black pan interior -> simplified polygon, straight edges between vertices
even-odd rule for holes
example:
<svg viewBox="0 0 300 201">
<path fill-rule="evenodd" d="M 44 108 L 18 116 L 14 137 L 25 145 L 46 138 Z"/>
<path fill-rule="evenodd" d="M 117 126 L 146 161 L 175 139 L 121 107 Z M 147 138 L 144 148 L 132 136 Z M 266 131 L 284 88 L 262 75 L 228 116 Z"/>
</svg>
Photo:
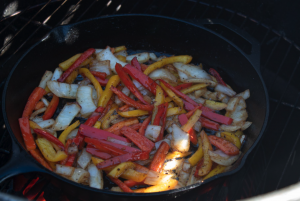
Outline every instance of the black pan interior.
<svg viewBox="0 0 300 201">
<path fill-rule="evenodd" d="M 228 42 L 214 34 L 204 27 L 194 26 L 185 22 L 161 17 L 138 15 L 127 15 L 125 16 L 117 16 L 94 19 L 72 25 L 62 26 L 54 29 L 40 42 L 30 49 L 27 53 L 15 67 L 8 80 L 4 94 L 5 108 L 5 116 L 6 122 L 10 131 L 18 142 L 24 147 L 17 119 L 21 117 L 23 109 L 28 98 L 33 89 L 37 86 L 45 70 L 53 70 L 57 67 L 59 63 L 74 55 L 91 47 L 96 48 L 103 48 L 108 45 L 113 47 L 123 45 L 132 50 L 140 50 L 160 52 L 163 54 L 184 55 L 193 55 L 192 63 L 203 63 L 216 68 L 220 70 L 226 81 L 230 85 L 234 86 L 235 91 L 240 92 L 246 89 L 250 89 L 251 97 L 247 101 L 247 109 L 249 113 L 249 121 L 253 122 L 252 126 L 246 131 L 248 139 L 241 152 L 245 153 L 251 148 L 260 135 L 266 119 L 268 109 L 266 93 L 263 83 L 257 71 L 244 56 L 243 54 Z M 235 168 L 240 167 L 242 159 L 236 163 Z"/>
</svg>

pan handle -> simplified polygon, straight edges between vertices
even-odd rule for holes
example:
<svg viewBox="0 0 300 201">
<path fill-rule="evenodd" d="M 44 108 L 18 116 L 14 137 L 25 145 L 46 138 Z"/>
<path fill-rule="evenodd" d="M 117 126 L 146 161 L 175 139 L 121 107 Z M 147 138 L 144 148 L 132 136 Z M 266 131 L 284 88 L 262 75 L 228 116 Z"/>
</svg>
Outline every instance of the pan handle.
<svg viewBox="0 0 300 201">
<path fill-rule="evenodd" d="M 47 172 L 40 167 L 39 167 L 32 157 L 29 157 L 27 153 L 16 143 L 14 139 L 12 139 L 12 152 L 10 160 L 2 167 L 0 169 L 0 183 L 4 181 L 4 180 L 8 178 L 22 173 L 37 172 Z"/>
<path fill-rule="evenodd" d="M 239 28 L 227 21 L 219 19 L 206 19 L 204 20 L 190 21 L 196 24 L 199 24 L 213 32 L 218 35 L 218 36 L 223 38 L 233 46 L 243 53 L 244 55 L 260 74 L 260 45 L 258 41 L 256 40 L 250 35 L 245 31 Z M 247 53 L 240 48 L 235 44 L 224 36 L 208 27 L 210 26 L 208 25 L 212 25 L 215 24 L 220 25 L 230 30 L 239 36 L 246 41 L 251 45 L 251 52 Z"/>
</svg>

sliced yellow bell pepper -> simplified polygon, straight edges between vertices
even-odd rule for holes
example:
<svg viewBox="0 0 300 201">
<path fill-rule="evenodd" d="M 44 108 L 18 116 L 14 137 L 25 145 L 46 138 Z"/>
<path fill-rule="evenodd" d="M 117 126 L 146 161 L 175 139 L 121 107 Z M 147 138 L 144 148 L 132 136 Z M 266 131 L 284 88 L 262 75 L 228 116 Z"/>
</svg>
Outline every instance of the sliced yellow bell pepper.
<svg viewBox="0 0 300 201">
<path fill-rule="evenodd" d="M 45 88 L 46 94 L 50 93 L 51 92 L 49 88 L 48 87 L 47 85 Z"/>
<path fill-rule="evenodd" d="M 116 58 L 123 62 L 126 62 L 126 57 L 121 55 L 117 55 Z"/>
<path fill-rule="evenodd" d="M 174 107 L 172 108 L 168 108 L 167 111 L 167 117 L 175 115 L 177 115 L 181 114 L 186 113 L 186 110 L 183 109 L 179 107 Z"/>
<path fill-rule="evenodd" d="M 53 162 L 57 162 L 63 160 L 67 158 L 67 154 L 63 151 L 55 151 L 52 145 L 47 139 L 43 138 L 38 138 L 36 141 L 36 143 L 38 146 L 41 152 L 45 158 L 47 160 Z"/>
<path fill-rule="evenodd" d="M 228 141 L 232 143 L 239 149 L 241 148 L 241 144 L 240 140 L 235 134 L 228 132 L 223 132 L 219 135 L 221 135 L 221 137 Z"/>
<path fill-rule="evenodd" d="M 133 191 L 137 193 L 143 193 L 141 192 L 146 193 L 157 192 L 171 190 L 175 188 L 178 183 L 178 181 L 174 179 L 171 179 L 167 181 L 154 186 L 152 186 L 145 188 L 137 189 Z"/>
<path fill-rule="evenodd" d="M 226 170 L 226 166 L 218 165 L 214 168 L 214 169 L 209 172 L 203 179 L 204 180 L 205 180 L 216 175 L 221 173 L 224 172 L 225 168 Z"/>
<path fill-rule="evenodd" d="M 137 117 L 147 115 L 150 113 L 148 111 L 140 110 L 132 110 L 130 111 L 122 112 L 118 112 L 119 115 L 123 117 Z"/>
<path fill-rule="evenodd" d="M 120 115 L 115 114 L 117 115 L 112 115 L 108 117 L 110 118 L 105 119 L 102 123 L 101 127 L 103 128 L 101 129 L 108 129 L 110 126 L 110 122 L 118 117 Z"/>
<path fill-rule="evenodd" d="M 165 102 L 171 102 L 173 100 L 169 97 L 166 97 L 165 100 Z"/>
<path fill-rule="evenodd" d="M 160 84 L 161 86 L 172 100 L 181 108 L 183 109 L 183 102 L 172 90 L 167 87 L 161 82 Z"/>
<path fill-rule="evenodd" d="M 155 99 L 153 112 L 152 117 L 152 121 L 151 119 L 152 125 L 155 118 L 158 111 L 158 106 L 163 103 L 164 103 L 164 93 L 162 89 L 158 84 L 156 87 L 156 95 Z"/>
<path fill-rule="evenodd" d="M 150 65 L 148 67 L 144 72 L 145 75 L 149 75 L 151 72 L 168 64 L 171 64 L 175 62 L 180 62 L 186 64 L 191 62 L 192 58 L 192 56 L 186 55 L 181 55 L 179 56 L 173 56 L 166 58 L 165 58 Z"/>
<path fill-rule="evenodd" d="M 100 106 L 104 107 L 106 106 L 108 101 L 109 101 L 113 94 L 113 93 L 110 88 L 112 87 L 110 86 L 112 86 L 116 87 L 119 83 L 120 81 L 120 77 L 117 75 L 115 75 L 111 77 L 108 82 L 106 86 L 105 90 L 100 98 L 98 102 L 98 107 Z"/>
<path fill-rule="evenodd" d="M 177 158 L 181 158 L 189 155 L 193 152 L 183 152 L 173 151 L 175 152 L 168 153 L 166 156 L 165 160 L 173 159 Z"/>
<path fill-rule="evenodd" d="M 82 74 L 90 80 L 93 84 L 97 92 L 97 96 L 99 100 L 100 100 L 102 96 L 101 96 L 103 93 L 103 91 L 100 84 L 97 80 L 90 72 L 87 68 L 80 68 L 79 71 L 80 74 Z"/>
<path fill-rule="evenodd" d="M 227 104 L 226 103 L 218 102 L 210 100 L 207 99 L 205 102 L 204 106 L 205 104 L 205 106 L 210 108 L 214 110 L 221 110 L 226 108 L 227 106 Z"/>
<path fill-rule="evenodd" d="M 81 56 L 81 52 L 80 54 L 77 54 L 73 56 L 67 60 L 59 64 L 59 67 L 64 71 L 66 71 L 77 59 Z"/>
<path fill-rule="evenodd" d="M 30 124 L 30 128 L 34 129 L 38 129 L 45 130 L 42 128 L 36 123 L 30 120 L 29 123 Z"/>
<path fill-rule="evenodd" d="M 202 83 L 200 84 L 193 85 L 185 89 L 181 90 L 182 93 L 186 94 L 191 93 L 197 90 L 202 89 L 208 86 L 207 84 Z"/>
<path fill-rule="evenodd" d="M 67 136 L 68 136 L 70 132 L 74 130 L 76 127 L 80 125 L 80 121 L 78 120 L 71 125 L 66 128 L 61 134 L 58 139 L 65 145 Z"/>
<path fill-rule="evenodd" d="M 207 135 L 203 129 L 200 134 L 202 142 L 202 147 L 204 160 L 202 165 L 199 170 L 198 173 L 199 176 L 203 176 L 209 173 L 211 169 L 213 161 L 212 163 L 212 160 L 210 158 L 208 151 L 208 150 L 212 151 L 213 150 L 209 140 L 207 136 Z"/>
<path fill-rule="evenodd" d="M 100 129 L 101 125 L 101 122 L 99 121 L 97 121 L 94 126 L 94 128 L 96 128 Z"/>
<path fill-rule="evenodd" d="M 186 124 L 185 124 L 180 128 L 185 132 L 189 132 L 190 130 L 195 124 L 199 119 L 201 115 L 202 111 L 198 109 L 194 112 L 194 113 L 189 119 Z"/>
<path fill-rule="evenodd" d="M 82 67 L 87 65 L 94 59 L 91 57 L 89 57 L 83 61 L 79 66 L 80 67 Z"/>
<path fill-rule="evenodd" d="M 98 165 L 97 164 L 102 162 L 105 160 L 92 156 L 92 158 L 91 158 L 94 165 Z"/>
<path fill-rule="evenodd" d="M 109 172 L 108 176 L 110 176 L 114 178 L 117 178 L 123 174 L 126 170 L 130 169 L 134 169 L 136 166 L 133 162 L 124 162 L 120 164 L 115 167 L 114 169 Z"/>
<path fill-rule="evenodd" d="M 240 138 L 243 134 L 242 130 L 237 130 L 234 134 L 238 137 Z"/>
<path fill-rule="evenodd" d="M 132 169 L 127 169 L 120 177 L 124 179 L 127 179 L 132 180 L 136 182 L 142 182 L 147 176 L 147 174 L 136 171 Z"/>
<path fill-rule="evenodd" d="M 65 82 L 69 84 L 72 84 L 75 80 L 78 74 L 79 69 L 75 69 L 66 79 Z"/>
<path fill-rule="evenodd" d="M 126 50 L 128 49 L 124 46 L 119 46 L 114 48 L 114 53 L 117 53 L 124 50 Z"/>
<path fill-rule="evenodd" d="M 201 159 L 203 157 L 203 153 L 202 144 L 201 138 L 198 138 L 198 145 L 199 145 L 197 150 L 188 160 L 191 165 L 191 166 L 195 166 Z"/>
<path fill-rule="evenodd" d="M 114 103 L 111 107 L 109 111 L 105 114 L 105 116 L 100 119 L 101 125 L 102 123 L 101 127 L 103 127 L 103 122 L 107 120 L 118 108 L 118 107 L 119 106 Z"/>
</svg>

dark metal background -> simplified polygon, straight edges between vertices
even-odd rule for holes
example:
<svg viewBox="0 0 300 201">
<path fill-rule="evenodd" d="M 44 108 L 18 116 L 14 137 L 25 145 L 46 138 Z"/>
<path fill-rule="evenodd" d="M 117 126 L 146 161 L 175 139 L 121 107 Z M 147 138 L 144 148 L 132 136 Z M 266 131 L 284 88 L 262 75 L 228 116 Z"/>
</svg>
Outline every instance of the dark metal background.
<svg viewBox="0 0 300 201">
<path fill-rule="evenodd" d="M 0 92 L 2 96 L 3 85 L 8 72 L 21 55 L 33 44 L 55 26 L 71 23 L 99 16 L 124 13 L 143 13 L 164 15 L 195 22 L 199 19 L 209 18 L 214 19 L 224 19 L 244 30 L 258 40 L 261 45 L 261 63 L 262 73 L 269 92 L 270 100 L 270 118 L 266 131 L 259 144 L 250 155 L 243 169 L 233 176 L 226 178 L 206 192 L 190 193 L 179 199 L 188 200 L 234 200 L 249 197 L 282 188 L 291 184 L 298 182 L 300 177 L 299 134 L 300 105 L 299 101 L 300 73 L 299 63 L 300 55 L 298 44 L 300 44 L 299 31 L 300 17 L 298 13 L 300 2 L 288 0 L 284 1 L 278 0 L 252 0 L 243 1 L 231 0 L 215 1 L 179 0 L 146 0 L 142 1 L 132 0 L 66 0 L 38 1 L 4 0 L 0 8 Z M 10 140 L 1 115 L 0 120 L 0 167 L 9 159 L 11 147 Z M 59 190 L 46 181 L 40 180 L 45 186 L 40 190 L 45 192 L 44 197 L 48 200 L 57 200 L 61 195 Z M 13 180 L 9 179 L 0 184 L 0 191 L 20 195 L 12 190 Z M 235 35 L 222 30 L 216 30 L 232 41 L 243 47 L 241 43 Z M 33 180 L 35 175 L 31 175 Z"/>
</svg>

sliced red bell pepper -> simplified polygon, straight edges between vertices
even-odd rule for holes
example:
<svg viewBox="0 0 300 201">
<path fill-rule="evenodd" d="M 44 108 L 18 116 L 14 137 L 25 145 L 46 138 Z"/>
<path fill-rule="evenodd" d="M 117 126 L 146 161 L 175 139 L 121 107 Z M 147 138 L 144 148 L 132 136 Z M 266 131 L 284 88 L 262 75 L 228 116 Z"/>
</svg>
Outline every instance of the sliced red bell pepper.
<svg viewBox="0 0 300 201">
<path fill-rule="evenodd" d="M 233 122 L 233 119 L 229 117 L 218 114 L 211 111 L 208 111 L 202 110 L 202 116 L 212 120 L 219 123 L 229 125 Z"/>
<path fill-rule="evenodd" d="M 142 72 L 144 72 L 148 67 L 148 65 L 144 64 L 140 64 L 141 66 Z"/>
<path fill-rule="evenodd" d="M 220 75 L 215 69 L 211 68 L 210 67 L 209 72 L 210 74 L 216 78 L 218 83 L 223 85 L 226 86 L 227 86 L 226 83 L 225 83 Z"/>
<path fill-rule="evenodd" d="M 141 152 L 141 150 L 131 147 L 120 144 L 115 143 L 103 140 L 99 140 L 101 143 L 112 146 L 121 150 L 128 152 L 128 153 Z"/>
<path fill-rule="evenodd" d="M 137 123 L 139 124 L 135 124 L 128 126 L 131 128 L 137 131 L 138 130 L 141 128 L 142 124 L 143 123 Z M 113 132 L 111 132 L 117 135 L 121 135 L 121 129 L 119 129 Z"/>
<path fill-rule="evenodd" d="M 198 175 L 199 170 L 202 166 L 204 162 L 204 158 L 202 158 L 197 164 L 196 169 L 194 175 L 196 178 L 200 178 L 199 173 Z"/>
<path fill-rule="evenodd" d="M 97 157 L 105 160 L 110 158 L 113 156 L 109 154 L 101 151 L 93 146 L 89 144 L 86 148 L 86 152 L 87 152 Z"/>
<path fill-rule="evenodd" d="M 174 87 L 172 86 L 168 83 L 160 79 L 158 80 L 161 82 L 167 87 L 173 91 L 176 95 L 180 97 L 184 100 L 190 103 L 195 106 L 198 106 L 198 104 L 193 100 L 189 97 L 178 90 Z"/>
<path fill-rule="evenodd" d="M 92 75 L 93 75 L 100 78 L 101 79 L 105 79 L 107 75 L 107 74 L 103 72 L 91 71 L 90 71 Z"/>
<path fill-rule="evenodd" d="M 22 117 L 24 118 L 19 118 L 19 123 L 22 135 L 26 148 L 28 151 L 36 149 L 36 146 L 33 135 L 32 134 L 30 128 L 29 118 L 27 117 Z"/>
<path fill-rule="evenodd" d="M 85 142 L 90 144 L 94 146 L 101 151 L 102 151 L 111 155 L 117 156 L 126 154 L 127 152 L 123 150 L 119 149 L 115 147 L 104 143 L 96 139 L 89 138 L 85 138 L 84 140 Z"/>
<path fill-rule="evenodd" d="M 158 106 L 158 108 L 157 113 L 154 119 L 153 124 L 154 125 L 160 126 L 160 122 L 162 117 L 163 117 L 165 104 L 168 108 L 168 102 L 167 104 L 165 103 L 161 104 Z"/>
<path fill-rule="evenodd" d="M 149 169 L 157 172 L 160 172 L 162 168 L 167 154 L 170 148 L 169 144 L 164 141 L 160 144 L 160 145 L 154 156 L 152 161 L 149 167 Z"/>
<path fill-rule="evenodd" d="M 140 185 L 144 185 L 144 182 L 138 182 L 131 180 L 125 180 L 124 183 L 125 184 L 129 187 L 137 186 Z"/>
<path fill-rule="evenodd" d="M 65 148 L 65 147 L 63 143 L 58 140 L 59 139 L 53 136 L 53 135 L 44 130 L 38 129 L 33 129 L 33 131 L 39 135 L 40 135 L 48 140 L 52 142 L 62 149 L 63 151 Z"/>
<path fill-rule="evenodd" d="M 142 125 L 139 130 L 140 135 L 144 136 L 145 134 L 145 132 L 152 118 L 152 115 L 151 115 L 145 119 L 142 124 Z"/>
<path fill-rule="evenodd" d="M 110 167 L 114 165 L 117 165 L 123 162 L 132 161 L 143 160 L 147 160 L 149 157 L 149 152 L 139 152 L 135 153 L 129 153 L 122 155 L 111 158 L 104 161 L 96 165 L 98 169 L 104 169 L 108 167 Z"/>
<path fill-rule="evenodd" d="M 228 155 L 233 156 L 237 155 L 239 154 L 239 150 L 235 145 L 228 141 L 222 138 L 213 135 L 209 135 L 208 138 L 211 144 L 215 146 L 221 150 L 223 152 Z"/>
<path fill-rule="evenodd" d="M 99 118 L 99 121 L 102 117 L 106 116 L 105 115 L 110 109 L 113 103 L 113 101 L 114 100 L 110 99 L 104 109 Z"/>
<path fill-rule="evenodd" d="M 79 67 L 81 63 L 85 60 L 95 52 L 95 49 L 93 48 L 91 48 L 85 51 L 85 52 L 81 54 L 79 58 L 65 71 L 57 81 L 60 82 L 64 82 L 69 75 L 77 68 Z"/>
<path fill-rule="evenodd" d="M 188 102 L 183 100 L 184 104 L 184 108 L 188 111 L 196 110 L 195 108 L 201 109 L 203 113 L 203 111 L 212 111 L 213 111 L 213 110 L 209 108 L 204 106 L 200 103 L 199 102 L 198 106 L 195 106 Z"/>
<path fill-rule="evenodd" d="M 130 107 L 130 105 L 127 105 L 127 104 L 123 106 L 118 109 L 119 111 L 124 112 L 128 111 Z"/>
<path fill-rule="evenodd" d="M 102 113 L 103 112 L 105 108 L 101 106 L 99 106 L 95 111 L 95 112 L 100 113 Z"/>
<path fill-rule="evenodd" d="M 198 108 L 199 109 L 201 110 L 201 106 L 196 106 L 198 107 L 194 107 L 194 109 L 189 111 L 190 112 L 186 113 L 187 118 L 190 118 Z"/>
<path fill-rule="evenodd" d="M 50 171 L 54 171 L 52 169 L 44 158 L 43 156 L 38 149 L 32 149 L 34 150 L 30 150 L 30 154 L 41 164 L 46 168 L 50 170 Z"/>
<path fill-rule="evenodd" d="M 36 87 L 31 94 L 28 99 L 23 112 L 22 117 L 30 117 L 30 116 L 32 113 L 35 107 L 35 106 L 40 99 L 42 98 L 45 93 L 46 93 L 44 89 L 40 87 Z"/>
<path fill-rule="evenodd" d="M 148 102 L 144 100 L 143 96 L 137 88 L 133 83 L 129 77 L 124 71 L 122 66 L 118 63 L 116 63 L 115 68 L 116 71 L 124 85 L 131 91 L 133 95 L 134 95 L 143 103 L 147 105 L 149 105 L 149 103 Z"/>
<path fill-rule="evenodd" d="M 221 126 L 217 123 L 209 120 L 209 119 L 202 117 L 200 117 L 199 121 L 200 121 L 203 127 L 207 128 L 212 130 L 219 131 L 219 126 Z"/>
<path fill-rule="evenodd" d="M 76 154 L 72 154 L 68 155 L 66 162 L 64 165 L 67 166 L 71 166 L 69 167 L 73 166 L 76 156 Z"/>
<path fill-rule="evenodd" d="M 112 177 L 108 176 L 109 179 L 120 187 L 124 192 L 133 193 L 133 191 L 125 184 L 120 180 L 118 179 L 116 179 Z"/>
<path fill-rule="evenodd" d="M 188 132 L 188 133 L 190 136 L 190 141 L 195 145 L 197 145 L 198 142 L 196 134 L 194 129 L 192 127 Z M 182 114 L 178 116 L 179 121 L 182 126 L 186 124 L 188 122 L 188 118 L 186 114 Z"/>
<path fill-rule="evenodd" d="M 154 143 L 144 136 L 141 135 L 137 132 L 131 128 L 129 127 L 124 127 L 121 129 L 121 133 L 128 138 L 135 144 L 143 151 L 150 152 L 153 148 L 155 145 Z"/>
<path fill-rule="evenodd" d="M 43 116 L 43 120 L 47 120 L 51 118 L 52 118 L 52 117 L 54 114 L 56 110 L 59 103 L 59 97 L 53 94 L 52 100 L 50 102 Z"/>
<path fill-rule="evenodd" d="M 125 138 L 114 134 L 103 130 L 92 127 L 85 125 L 81 124 L 78 131 L 80 135 L 87 137 L 96 139 L 101 140 L 107 140 L 108 137 L 114 138 L 125 142 L 131 142 L 131 141 Z"/>
<path fill-rule="evenodd" d="M 84 124 L 85 125 L 90 126 L 94 126 L 94 125 L 97 121 L 101 115 L 101 114 L 97 112 L 93 112 L 89 118 L 88 118 Z"/>
<path fill-rule="evenodd" d="M 119 99 L 128 105 L 129 105 L 138 109 L 148 111 L 152 111 L 153 109 L 153 105 L 148 105 L 150 104 L 145 105 L 137 102 L 138 101 L 135 101 L 129 97 L 127 96 L 122 92 L 115 87 L 113 86 L 111 86 L 111 90 L 119 97 Z"/>
<path fill-rule="evenodd" d="M 98 77 L 96 77 L 94 78 L 98 81 L 101 86 L 106 86 L 109 80 L 107 79 L 102 79 Z"/>
<path fill-rule="evenodd" d="M 193 85 L 193 83 L 183 83 L 183 84 L 173 87 L 179 91 L 183 89 L 187 88 Z"/>
<path fill-rule="evenodd" d="M 156 89 L 157 83 L 155 82 L 149 77 L 137 69 L 129 65 L 127 65 L 122 69 L 133 78 L 136 80 L 143 86 L 153 94 L 156 94 Z"/>
<path fill-rule="evenodd" d="M 137 57 L 134 57 L 131 61 L 131 65 L 138 69 L 138 70 L 142 72 L 142 69 L 140 64 L 137 59 Z"/>
<path fill-rule="evenodd" d="M 161 120 L 160 124 L 161 126 L 161 130 L 159 135 L 156 140 L 156 142 L 157 142 L 163 139 L 164 131 L 166 120 L 168 105 L 168 103 L 164 103 L 164 104 L 161 105 L 163 106 L 159 105 L 158 110 L 163 110 L 163 112 L 161 116 Z"/>
</svg>

